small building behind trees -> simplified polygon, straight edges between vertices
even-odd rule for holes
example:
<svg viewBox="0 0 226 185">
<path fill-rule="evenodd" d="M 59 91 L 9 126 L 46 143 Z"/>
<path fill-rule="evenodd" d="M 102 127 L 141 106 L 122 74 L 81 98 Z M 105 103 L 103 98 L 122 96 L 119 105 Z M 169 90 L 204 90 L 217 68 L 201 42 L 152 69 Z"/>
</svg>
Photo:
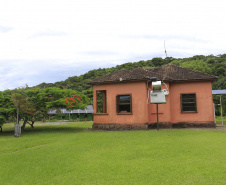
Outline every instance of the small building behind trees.
<svg viewBox="0 0 226 185">
<path fill-rule="evenodd" d="M 86 109 L 80 109 L 70 110 L 64 109 L 54 110 L 50 110 L 48 113 L 48 115 L 53 116 L 55 116 L 55 119 L 60 120 L 65 120 L 82 121 L 92 121 L 93 119 L 93 107 L 92 105 L 88 105 Z"/>
</svg>

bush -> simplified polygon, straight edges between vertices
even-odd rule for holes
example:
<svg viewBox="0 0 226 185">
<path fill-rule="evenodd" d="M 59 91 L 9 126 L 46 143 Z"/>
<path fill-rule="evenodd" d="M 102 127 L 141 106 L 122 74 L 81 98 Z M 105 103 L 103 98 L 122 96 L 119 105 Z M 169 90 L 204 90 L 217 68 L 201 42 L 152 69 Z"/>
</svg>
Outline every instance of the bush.
<svg viewBox="0 0 226 185">
<path fill-rule="evenodd" d="M 0 115 L 0 128 L 6 121 L 6 120 L 4 116 Z"/>
</svg>

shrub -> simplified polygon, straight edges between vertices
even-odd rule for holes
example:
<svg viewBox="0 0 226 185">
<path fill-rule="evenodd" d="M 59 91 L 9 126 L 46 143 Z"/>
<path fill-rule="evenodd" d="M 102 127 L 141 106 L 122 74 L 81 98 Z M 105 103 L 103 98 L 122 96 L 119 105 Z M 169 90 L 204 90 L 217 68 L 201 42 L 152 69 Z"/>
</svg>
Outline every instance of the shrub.
<svg viewBox="0 0 226 185">
<path fill-rule="evenodd" d="M 0 128 L 6 121 L 6 120 L 4 116 L 0 115 Z"/>
</svg>

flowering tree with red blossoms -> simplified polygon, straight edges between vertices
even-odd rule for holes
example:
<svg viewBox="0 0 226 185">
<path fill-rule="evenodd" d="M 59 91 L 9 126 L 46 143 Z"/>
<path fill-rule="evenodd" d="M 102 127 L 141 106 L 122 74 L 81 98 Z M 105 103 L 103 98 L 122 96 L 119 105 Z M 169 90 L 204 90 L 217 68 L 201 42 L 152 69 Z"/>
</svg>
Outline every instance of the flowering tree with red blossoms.
<svg viewBox="0 0 226 185">
<path fill-rule="evenodd" d="M 43 89 L 37 88 L 33 88 L 35 89 L 24 89 L 23 92 L 27 94 L 38 108 L 38 112 L 35 114 L 41 115 L 43 120 L 48 116 L 48 111 L 51 110 L 56 109 L 65 108 L 69 110 L 78 109 L 83 109 L 87 107 L 88 100 L 87 96 L 84 95 L 78 91 L 70 89 L 50 88 Z M 28 121 L 26 120 L 22 127 L 23 129 Z M 32 124 L 30 124 L 33 128 L 34 121 L 32 121 Z M 25 116 L 29 119 L 29 115 Z"/>
<path fill-rule="evenodd" d="M 83 100 L 79 99 L 82 97 L 80 96 L 79 96 L 76 94 L 71 93 L 71 96 L 69 98 L 65 97 L 64 100 L 65 98 L 65 104 L 67 105 L 67 109 L 76 109 L 78 104 Z"/>
</svg>

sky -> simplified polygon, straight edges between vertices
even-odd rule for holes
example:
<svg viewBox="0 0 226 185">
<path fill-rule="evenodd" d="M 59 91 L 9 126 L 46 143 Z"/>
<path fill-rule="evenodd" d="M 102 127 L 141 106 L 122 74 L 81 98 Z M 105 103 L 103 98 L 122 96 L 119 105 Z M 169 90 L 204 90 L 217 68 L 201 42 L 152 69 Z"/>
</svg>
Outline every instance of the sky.
<svg viewBox="0 0 226 185">
<path fill-rule="evenodd" d="M 31 87 L 39 84 L 43 82 L 50 83 L 64 80 L 72 76 L 78 76 L 87 72 L 93 69 L 112 67 L 129 62 L 137 62 L 141 60 L 149 60 L 155 57 L 166 57 L 165 52 L 164 41 L 168 57 L 181 58 L 191 57 L 195 55 L 216 55 L 225 53 L 226 45 L 226 0 L 127 0 L 19 0 L 0 0 L 0 91 L 22 87 L 26 85 Z"/>
</svg>

